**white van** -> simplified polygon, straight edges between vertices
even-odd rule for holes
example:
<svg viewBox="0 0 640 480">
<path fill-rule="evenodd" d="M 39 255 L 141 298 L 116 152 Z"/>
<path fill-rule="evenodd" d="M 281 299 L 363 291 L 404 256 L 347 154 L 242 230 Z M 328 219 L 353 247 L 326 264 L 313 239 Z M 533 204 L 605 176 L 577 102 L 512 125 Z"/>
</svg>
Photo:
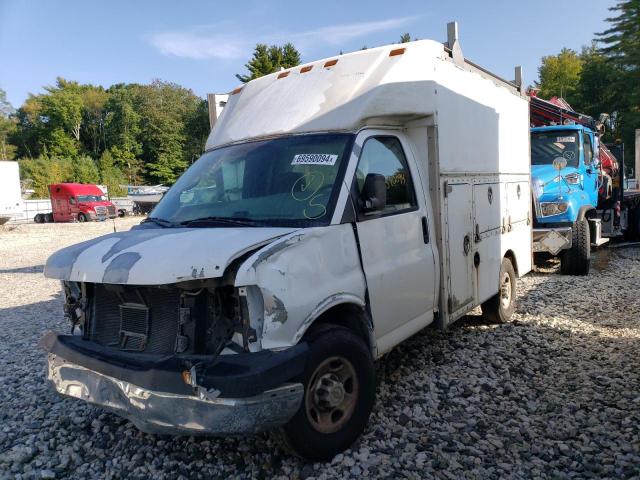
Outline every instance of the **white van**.
<svg viewBox="0 0 640 480">
<path fill-rule="evenodd" d="M 280 427 L 291 449 L 309 459 L 325 459 L 350 446 L 364 429 L 375 400 L 374 360 L 429 324 L 445 327 L 478 305 L 492 321 L 506 322 L 514 310 L 516 278 L 531 269 L 531 215 L 528 104 L 519 84 L 507 82 L 464 60 L 454 34 L 447 45 L 430 40 L 380 47 L 313 62 L 254 80 L 233 91 L 207 142 L 205 153 L 172 187 L 145 222 L 128 232 L 115 233 L 57 251 L 47 262 L 45 276 L 62 280 L 74 335 L 48 333 L 41 342 L 49 354 L 48 377 L 59 393 L 97 404 L 131 420 L 141 430 L 151 432 L 220 435 L 241 434 Z"/>
</svg>

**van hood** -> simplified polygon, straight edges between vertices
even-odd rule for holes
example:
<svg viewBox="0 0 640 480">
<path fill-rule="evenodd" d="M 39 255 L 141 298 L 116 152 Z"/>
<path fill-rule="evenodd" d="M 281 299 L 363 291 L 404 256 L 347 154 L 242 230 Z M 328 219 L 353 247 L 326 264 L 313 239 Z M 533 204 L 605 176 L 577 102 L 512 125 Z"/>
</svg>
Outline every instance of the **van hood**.
<svg viewBox="0 0 640 480">
<path fill-rule="evenodd" d="M 47 261 L 44 271 L 46 277 L 56 279 L 81 282 L 142 285 L 159 285 L 176 283 L 190 280 L 222 277 L 226 268 L 233 260 L 254 249 L 269 243 L 274 239 L 297 230 L 293 228 L 241 228 L 142 228 L 110 234 L 65 248 L 54 253 Z"/>
</svg>

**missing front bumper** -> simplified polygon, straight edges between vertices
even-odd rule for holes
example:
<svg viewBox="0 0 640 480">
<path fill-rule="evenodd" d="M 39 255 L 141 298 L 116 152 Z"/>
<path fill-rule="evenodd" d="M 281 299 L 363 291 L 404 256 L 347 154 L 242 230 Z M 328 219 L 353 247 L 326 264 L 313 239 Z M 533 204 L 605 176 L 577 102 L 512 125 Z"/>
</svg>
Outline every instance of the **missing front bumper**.
<svg viewBox="0 0 640 480">
<path fill-rule="evenodd" d="M 59 394 L 83 400 L 107 409 L 131 421 L 139 429 L 147 433 L 201 435 L 231 435 L 253 433 L 281 426 L 291 419 L 300 406 L 303 395 L 303 386 L 298 383 L 286 384 L 255 396 L 244 398 L 215 398 L 200 388 L 195 395 L 187 395 L 152 391 L 94 371 L 68 361 L 50 352 L 48 358 L 48 380 Z"/>
<path fill-rule="evenodd" d="M 571 248 L 572 244 L 572 230 L 570 226 L 569 227 L 551 228 L 537 228 L 533 229 L 533 252 L 546 252 L 556 256 L 560 251 Z"/>
</svg>

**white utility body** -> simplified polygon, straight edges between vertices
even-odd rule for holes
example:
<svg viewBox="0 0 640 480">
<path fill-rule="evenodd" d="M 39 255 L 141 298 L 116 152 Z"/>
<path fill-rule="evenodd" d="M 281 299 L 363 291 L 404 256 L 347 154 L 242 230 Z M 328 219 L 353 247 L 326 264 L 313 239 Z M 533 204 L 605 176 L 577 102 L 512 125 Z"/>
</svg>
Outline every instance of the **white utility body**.
<svg viewBox="0 0 640 480">
<path fill-rule="evenodd" d="M 0 225 L 22 214 L 24 206 L 22 201 L 18 162 L 14 161 L 0 161 Z"/>
<path fill-rule="evenodd" d="M 207 142 L 205 154 L 173 185 L 142 226 L 63 249 L 48 260 L 45 275 L 63 280 L 69 314 L 78 336 L 50 334 L 42 341 L 49 353 L 49 378 L 60 393 L 112 408 L 146 431 L 218 434 L 235 434 L 282 426 L 289 445 L 307 458 L 326 458 L 349 446 L 366 425 L 375 395 L 373 360 L 431 323 L 445 327 L 479 305 L 491 320 L 506 321 L 514 310 L 516 277 L 531 269 L 531 214 L 528 104 L 519 82 L 507 82 L 463 59 L 457 40 L 457 27 L 450 23 L 448 46 L 427 40 L 370 49 L 314 62 L 259 78 L 231 92 Z M 155 366 L 153 354 L 170 355 Z"/>
</svg>

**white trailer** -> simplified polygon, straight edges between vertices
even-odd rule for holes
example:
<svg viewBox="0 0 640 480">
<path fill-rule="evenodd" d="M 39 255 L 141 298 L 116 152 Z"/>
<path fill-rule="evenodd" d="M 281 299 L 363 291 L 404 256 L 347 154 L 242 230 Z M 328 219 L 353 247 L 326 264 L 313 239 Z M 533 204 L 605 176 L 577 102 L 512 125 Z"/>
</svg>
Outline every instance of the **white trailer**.
<svg viewBox="0 0 640 480">
<path fill-rule="evenodd" d="M 60 393 L 106 407 L 133 421 L 141 429 L 150 432 L 226 435 L 282 427 L 288 445 L 306 458 L 325 459 L 350 446 L 367 424 L 375 396 L 374 360 L 429 324 L 445 327 L 478 305 L 491 321 L 506 322 L 515 309 L 516 278 L 531 269 L 531 220 L 528 104 L 519 82 L 507 82 L 463 59 L 454 25 L 450 25 L 447 45 L 428 40 L 375 48 L 310 63 L 254 80 L 232 92 L 209 137 L 204 155 L 178 180 L 140 227 L 63 249 L 48 259 L 44 274 L 63 281 L 69 315 L 77 336 L 48 333 L 42 343 L 49 353 L 49 380 Z"/>
<path fill-rule="evenodd" d="M 12 161 L 0 161 L 0 225 L 1 225 L 22 214 L 23 208 L 23 204 L 21 195 L 21 191 L 18 162 Z"/>
</svg>

